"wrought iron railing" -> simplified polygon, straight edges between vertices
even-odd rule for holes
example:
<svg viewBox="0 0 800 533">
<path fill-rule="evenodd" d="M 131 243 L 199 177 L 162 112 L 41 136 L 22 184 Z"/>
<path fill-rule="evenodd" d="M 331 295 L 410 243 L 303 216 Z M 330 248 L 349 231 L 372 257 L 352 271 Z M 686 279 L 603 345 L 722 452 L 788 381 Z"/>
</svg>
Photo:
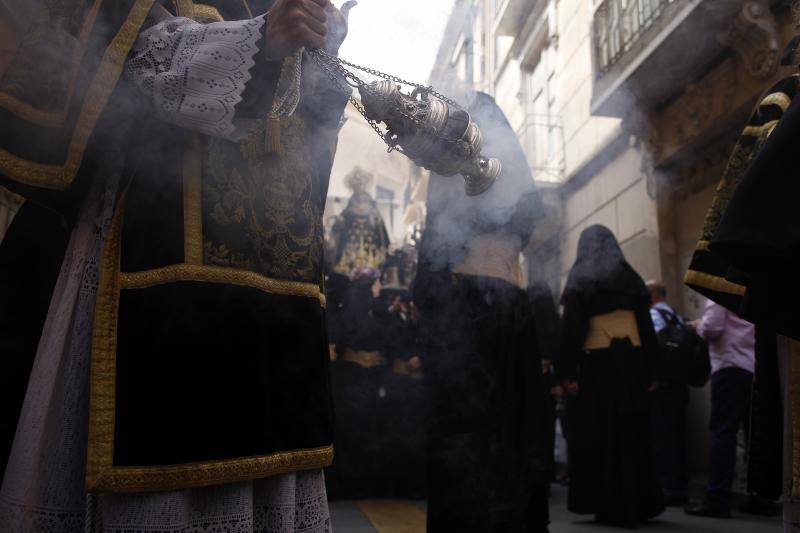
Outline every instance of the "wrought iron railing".
<svg viewBox="0 0 800 533">
<path fill-rule="evenodd" d="M 678 0 L 603 0 L 602 4 L 596 9 L 594 17 L 594 38 L 598 71 L 601 75 L 606 72 L 631 48 L 647 29 L 651 27 L 669 5 Z"/>
</svg>

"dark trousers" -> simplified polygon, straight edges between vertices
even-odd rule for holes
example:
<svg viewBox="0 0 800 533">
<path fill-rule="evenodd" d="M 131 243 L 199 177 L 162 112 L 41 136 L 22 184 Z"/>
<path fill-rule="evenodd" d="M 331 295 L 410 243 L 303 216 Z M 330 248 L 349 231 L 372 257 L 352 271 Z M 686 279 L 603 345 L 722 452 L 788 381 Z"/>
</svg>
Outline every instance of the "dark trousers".
<svg viewBox="0 0 800 533">
<path fill-rule="evenodd" d="M 740 368 L 728 367 L 715 372 L 711 377 L 710 455 L 708 486 L 706 490 L 707 501 L 710 505 L 723 509 L 729 509 L 731 491 L 735 473 L 736 461 L 737 433 L 742 426 L 748 427 L 753 374 Z"/>
<path fill-rule="evenodd" d="M 651 426 L 655 459 L 658 473 L 665 496 L 674 497 L 686 497 L 687 491 L 686 452 L 686 409 L 688 401 L 687 385 L 676 383 L 664 382 L 651 396 Z"/>
</svg>

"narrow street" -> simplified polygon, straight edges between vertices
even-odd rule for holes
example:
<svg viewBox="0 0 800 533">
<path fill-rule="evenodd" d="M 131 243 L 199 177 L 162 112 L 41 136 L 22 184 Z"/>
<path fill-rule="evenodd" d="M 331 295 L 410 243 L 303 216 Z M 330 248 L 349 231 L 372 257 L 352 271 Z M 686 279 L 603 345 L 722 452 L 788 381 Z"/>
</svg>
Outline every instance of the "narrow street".
<svg viewBox="0 0 800 533">
<path fill-rule="evenodd" d="M 330 503 L 333 523 L 335 533 L 423 533 L 425 518 L 424 502 L 396 500 L 369 500 L 367 501 L 335 501 Z M 661 533 L 675 532 L 690 533 L 778 533 L 782 530 L 780 520 L 776 518 L 764 519 L 736 514 L 731 520 L 708 519 L 697 518 L 688 516 L 679 508 L 670 508 L 658 519 L 639 529 L 643 531 Z M 566 488 L 555 486 L 550 504 L 552 519 L 550 533 L 588 533 L 604 531 L 625 531 L 620 529 L 596 524 L 590 519 L 566 512 Z"/>
</svg>

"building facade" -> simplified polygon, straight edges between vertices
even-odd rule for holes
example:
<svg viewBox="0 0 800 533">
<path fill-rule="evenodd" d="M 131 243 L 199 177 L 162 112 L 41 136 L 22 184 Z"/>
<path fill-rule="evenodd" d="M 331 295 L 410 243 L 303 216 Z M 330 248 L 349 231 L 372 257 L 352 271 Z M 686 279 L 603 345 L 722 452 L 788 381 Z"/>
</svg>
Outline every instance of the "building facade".
<svg viewBox="0 0 800 533">
<path fill-rule="evenodd" d="M 472 88 L 493 95 L 512 123 L 526 152 L 534 177 L 543 193 L 548 216 L 536 231 L 524 258 L 529 282 L 545 279 L 558 294 L 574 261 L 579 233 L 589 225 L 600 223 L 614 231 L 630 264 L 646 279 L 662 279 L 668 287 L 670 301 L 683 315 L 698 318 L 704 301 L 681 284 L 716 186 L 735 142 L 760 94 L 774 81 L 796 70 L 779 67 L 781 51 L 795 33 L 799 2 L 784 0 L 456 0 L 431 76 L 431 83 L 445 92 L 459 95 Z M 702 437 L 694 440 L 693 471 L 704 470 L 707 391 L 694 391 L 690 434 Z"/>
</svg>

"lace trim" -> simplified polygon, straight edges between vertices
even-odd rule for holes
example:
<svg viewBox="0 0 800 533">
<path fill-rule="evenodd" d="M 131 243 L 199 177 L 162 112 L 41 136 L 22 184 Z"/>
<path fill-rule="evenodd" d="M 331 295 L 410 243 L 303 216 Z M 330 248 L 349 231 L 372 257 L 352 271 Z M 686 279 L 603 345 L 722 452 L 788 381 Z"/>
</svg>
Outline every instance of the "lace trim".
<svg viewBox="0 0 800 533">
<path fill-rule="evenodd" d="M 126 74 L 153 102 L 160 118 L 185 128 L 222 138 L 235 139 L 238 134 L 234 121 L 235 107 L 241 100 L 246 84 L 251 78 L 250 70 L 255 63 L 254 57 L 258 50 L 256 43 L 261 37 L 261 28 L 265 22 L 262 16 L 247 20 L 201 24 L 186 18 L 173 18 L 158 24 L 141 33 L 126 66 Z"/>
</svg>

